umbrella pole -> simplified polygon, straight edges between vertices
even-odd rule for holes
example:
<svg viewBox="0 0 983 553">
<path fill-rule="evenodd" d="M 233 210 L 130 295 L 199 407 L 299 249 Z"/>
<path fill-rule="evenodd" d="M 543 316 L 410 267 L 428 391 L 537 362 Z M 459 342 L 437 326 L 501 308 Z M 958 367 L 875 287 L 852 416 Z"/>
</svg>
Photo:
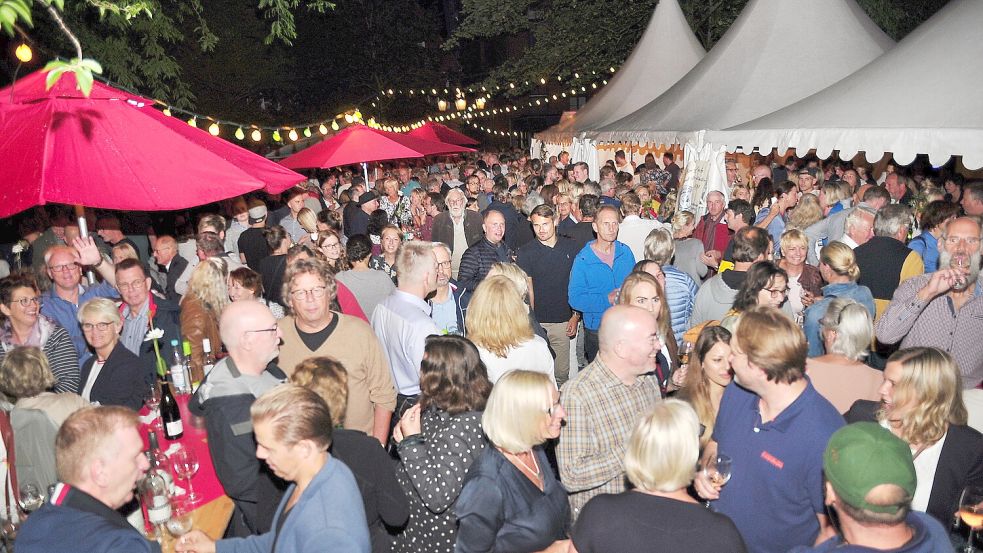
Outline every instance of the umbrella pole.
<svg viewBox="0 0 983 553">
<path fill-rule="evenodd" d="M 78 222 L 81 237 L 84 238 L 89 236 L 83 205 L 78 204 L 74 205 L 74 209 Z M 89 268 L 86 275 L 90 285 L 94 285 L 96 281 L 94 272 Z"/>
<path fill-rule="evenodd" d="M 366 162 L 362 162 L 361 164 L 362 166 L 365 180 L 366 190 L 370 189 L 369 188 L 368 167 Z"/>
</svg>

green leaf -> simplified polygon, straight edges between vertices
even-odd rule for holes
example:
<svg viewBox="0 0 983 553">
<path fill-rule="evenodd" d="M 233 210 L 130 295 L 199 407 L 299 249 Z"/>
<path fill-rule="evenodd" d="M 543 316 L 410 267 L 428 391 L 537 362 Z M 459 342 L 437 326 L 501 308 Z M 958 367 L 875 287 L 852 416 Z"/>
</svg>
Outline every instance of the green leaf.
<svg viewBox="0 0 983 553">
<path fill-rule="evenodd" d="M 93 85 L 94 79 L 91 70 L 81 67 L 76 67 L 71 70 L 75 73 L 78 86 L 84 96 L 88 97 L 90 95 Z"/>
<path fill-rule="evenodd" d="M 31 14 L 30 7 L 21 0 L 8 0 L 4 5 L 10 6 L 18 15 L 21 20 L 29 27 L 33 27 L 33 24 Z"/>
<path fill-rule="evenodd" d="M 61 62 L 63 64 L 48 71 L 46 78 L 46 90 L 50 90 L 54 86 L 64 73 L 70 70 L 70 66 Z M 47 64 L 50 66 L 55 62 Z"/>
<path fill-rule="evenodd" d="M 94 73 L 98 74 L 102 74 L 103 70 L 101 64 L 97 61 L 93 59 L 87 58 L 77 62 L 78 67 L 84 68 Z"/>
</svg>

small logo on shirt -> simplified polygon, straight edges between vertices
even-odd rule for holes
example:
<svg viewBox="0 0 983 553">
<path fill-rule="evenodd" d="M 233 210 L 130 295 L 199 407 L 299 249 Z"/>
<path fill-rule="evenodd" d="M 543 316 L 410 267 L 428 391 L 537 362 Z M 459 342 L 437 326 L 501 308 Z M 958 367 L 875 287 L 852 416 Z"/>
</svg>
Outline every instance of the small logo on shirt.
<svg viewBox="0 0 983 553">
<path fill-rule="evenodd" d="M 777 468 L 782 469 L 784 465 L 783 461 L 782 461 L 768 452 L 763 450 L 760 457 Z"/>
</svg>

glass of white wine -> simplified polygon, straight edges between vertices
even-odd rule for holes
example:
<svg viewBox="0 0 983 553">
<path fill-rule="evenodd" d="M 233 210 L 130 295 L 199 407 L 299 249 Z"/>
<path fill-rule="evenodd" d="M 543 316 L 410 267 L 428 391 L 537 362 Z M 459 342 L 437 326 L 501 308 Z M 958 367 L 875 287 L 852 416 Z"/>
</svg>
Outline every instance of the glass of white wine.
<svg viewBox="0 0 983 553">
<path fill-rule="evenodd" d="M 962 553 L 979 553 L 981 550 L 973 546 L 975 532 L 983 527 L 983 486 L 967 486 L 963 491 L 960 498 L 958 515 L 970 528 L 969 536 L 966 547 L 962 549 Z"/>
<path fill-rule="evenodd" d="M 721 487 L 725 485 L 730 479 L 732 472 L 732 459 L 727 455 L 718 453 L 715 457 L 709 459 L 703 470 L 704 474 L 708 477 L 710 481 L 714 486 Z M 706 500 L 705 505 L 708 509 L 710 506 L 710 502 Z"/>
</svg>

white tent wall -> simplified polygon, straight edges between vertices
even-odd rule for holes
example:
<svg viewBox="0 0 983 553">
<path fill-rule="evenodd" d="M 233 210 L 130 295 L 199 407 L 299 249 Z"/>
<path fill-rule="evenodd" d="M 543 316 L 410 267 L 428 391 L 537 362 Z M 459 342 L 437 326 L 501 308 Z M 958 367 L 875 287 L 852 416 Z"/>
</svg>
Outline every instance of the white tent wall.
<svg viewBox="0 0 983 553">
<path fill-rule="evenodd" d="M 890 152 L 900 164 L 908 164 L 919 154 L 927 154 L 933 165 L 942 165 L 953 155 L 962 156 L 961 163 L 969 169 L 983 168 L 983 43 L 978 36 L 983 17 L 983 3 L 979 0 L 953 0 L 936 14 L 908 35 L 892 50 L 834 84 L 794 104 L 754 120 L 739 124 L 725 131 L 710 133 L 710 139 L 749 151 L 754 147 L 762 151 L 794 149 L 802 153 L 812 148 L 822 158 L 836 148 L 845 159 L 862 150 L 870 163 Z"/>
</svg>

